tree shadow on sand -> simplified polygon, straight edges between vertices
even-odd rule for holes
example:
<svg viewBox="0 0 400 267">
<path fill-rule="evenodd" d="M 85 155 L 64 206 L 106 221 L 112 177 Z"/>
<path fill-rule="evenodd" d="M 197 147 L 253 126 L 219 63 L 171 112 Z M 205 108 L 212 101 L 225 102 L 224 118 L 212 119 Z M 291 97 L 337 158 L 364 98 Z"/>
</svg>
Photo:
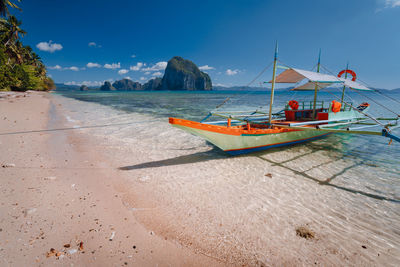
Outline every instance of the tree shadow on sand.
<svg viewBox="0 0 400 267">
<path fill-rule="evenodd" d="M 375 199 L 388 201 L 396 203 L 400 203 L 400 200 L 359 190 L 338 185 L 331 183 L 334 179 L 344 174 L 348 171 L 356 167 L 364 164 L 362 160 L 352 159 L 353 164 L 342 169 L 325 180 L 320 180 L 308 174 L 310 170 L 341 160 L 349 159 L 351 151 L 344 153 L 339 149 L 333 147 L 328 144 L 311 142 L 306 145 L 309 151 L 284 161 L 279 162 L 265 158 L 266 155 L 278 152 L 285 152 L 297 146 L 304 146 L 304 144 L 299 144 L 281 148 L 273 148 L 266 151 L 238 156 L 239 157 L 253 157 L 269 163 L 273 166 L 278 166 L 287 170 L 295 174 L 312 181 L 322 186 L 330 186 L 354 194 L 358 194 Z M 213 160 L 223 160 L 232 157 L 213 146 L 213 149 L 203 152 L 199 152 L 191 154 L 163 160 L 146 162 L 134 165 L 120 167 L 119 170 L 127 171 L 132 170 L 170 166 L 188 164 L 208 161 Z M 341 156 L 334 156 L 328 161 L 318 165 L 309 168 L 303 171 L 300 171 L 287 165 L 286 164 L 310 155 L 322 150 L 336 151 Z"/>
</svg>

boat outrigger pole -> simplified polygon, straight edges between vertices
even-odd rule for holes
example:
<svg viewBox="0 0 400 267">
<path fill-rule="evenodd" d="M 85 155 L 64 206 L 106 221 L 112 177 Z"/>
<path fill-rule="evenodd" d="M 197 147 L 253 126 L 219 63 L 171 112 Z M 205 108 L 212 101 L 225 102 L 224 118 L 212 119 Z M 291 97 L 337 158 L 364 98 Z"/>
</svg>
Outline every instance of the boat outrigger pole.
<svg viewBox="0 0 400 267">
<path fill-rule="evenodd" d="M 273 72 L 272 82 L 271 89 L 271 93 L 269 111 L 269 122 L 271 129 L 272 127 L 272 110 L 274 97 L 274 93 L 276 76 L 277 59 L 278 53 L 278 42 L 276 42 L 275 49 L 274 57 Z"/>
<path fill-rule="evenodd" d="M 313 108 L 312 118 L 315 119 L 316 115 L 316 105 L 317 99 L 318 87 L 318 83 L 315 83 L 314 97 Z M 317 73 L 321 72 L 320 71 L 320 62 L 321 54 L 321 50 L 320 48 L 319 53 L 317 68 Z"/>
</svg>

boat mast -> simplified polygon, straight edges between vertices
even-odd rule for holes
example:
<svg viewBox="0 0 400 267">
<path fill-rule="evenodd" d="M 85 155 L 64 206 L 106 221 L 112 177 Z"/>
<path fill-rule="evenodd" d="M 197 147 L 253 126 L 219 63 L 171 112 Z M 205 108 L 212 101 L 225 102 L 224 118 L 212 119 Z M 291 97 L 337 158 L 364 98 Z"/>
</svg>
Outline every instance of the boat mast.
<svg viewBox="0 0 400 267">
<path fill-rule="evenodd" d="M 318 84 L 316 81 L 315 86 L 314 98 L 313 105 L 313 113 L 312 118 L 315 119 L 316 115 L 316 108 L 317 96 L 318 88 Z M 321 54 L 321 50 L 320 48 L 319 53 L 317 68 L 317 73 L 321 72 L 320 71 L 320 62 Z"/>
<path fill-rule="evenodd" d="M 275 49 L 274 57 L 273 72 L 272 82 L 271 91 L 270 103 L 269 110 L 269 122 L 271 129 L 272 127 L 272 109 L 274 97 L 274 93 L 276 76 L 276 70 L 277 64 L 276 66 L 277 61 L 278 51 L 278 42 L 276 42 Z"/>
<path fill-rule="evenodd" d="M 347 86 L 343 85 L 343 87 L 341 99 L 341 104 L 343 105 L 345 91 L 345 87 Z M 347 62 L 345 74 L 345 79 L 347 79 L 347 75 L 348 65 L 349 65 Z"/>
</svg>

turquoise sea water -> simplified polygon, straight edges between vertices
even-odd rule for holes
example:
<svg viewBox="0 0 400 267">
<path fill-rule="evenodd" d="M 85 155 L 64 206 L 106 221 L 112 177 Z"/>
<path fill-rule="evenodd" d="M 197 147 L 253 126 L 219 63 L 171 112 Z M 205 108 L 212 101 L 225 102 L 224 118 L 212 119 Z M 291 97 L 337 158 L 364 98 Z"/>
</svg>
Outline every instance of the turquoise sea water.
<svg viewBox="0 0 400 267">
<path fill-rule="evenodd" d="M 156 118 L 176 117 L 194 120 L 200 120 L 206 116 L 210 110 L 214 110 L 216 106 L 229 97 L 231 99 L 224 105 L 217 111 L 242 110 L 253 110 L 258 109 L 267 111 L 270 97 L 269 92 L 259 91 L 221 91 L 199 92 L 183 91 L 175 92 L 168 91 L 136 92 L 103 92 L 99 91 L 87 92 L 69 91 L 71 92 L 59 92 L 61 95 L 83 101 L 98 103 L 124 112 L 148 114 Z M 325 139 L 324 146 L 328 149 L 333 149 L 337 142 L 343 144 L 342 151 L 349 156 L 363 159 L 368 164 L 383 164 L 389 172 L 396 173 L 400 179 L 400 143 L 395 143 L 388 145 L 389 139 L 378 136 L 336 134 Z M 368 113 L 376 117 L 395 117 L 394 114 L 367 98 L 371 98 L 396 113 L 400 113 L 400 107 L 392 100 L 375 93 L 361 93 L 351 92 L 346 94 L 346 101 L 358 104 L 369 101 L 371 107 Z M 275 95 L 274 111 L 280 111 L 288 100 L 294 99 L 299 101 L 312 101 L 314 92 L 303 92 L 277 91 Z M 338 100 L 340 93 L 319 92 L 318 101 L 325 101 L 327 106 L 331 100 Z M 392 93 L 387 95 L 400 101 L 400 93 Z M 394 131 L 400 135 L 400 128 Z M 374 131 L 378 129 L 368 128 Z"/>
<path fill-rule="evenodd" d="M 142 211 L 134 213 L 153 230 L 170 229 L 172 237 L 190 235 L 190 242 L 198 240 L 201 252 L 222 258 L 228 251 L 234 251 L 248 259 L 254 257 L 263 261 L 277 254 L 275 261 L 292 257 L 300 265 L 310 265 L 315 254 L 322 255 L 319 261 L 328 266 L 343 265 L 375 265 L 396 266 L 400 259 L 400 169 L 400 144 L 394 142 L 388 146 L 389 139 L 379 136 L 332 134 L 325 138 L 310 142 L 237 157 L 230 157 L 203 140 L 168 125 L 168 117 L 177 117 L 195 120 L 201 119 L 228 97 L 232 99 L 220 110 L 267 110 L 270 96 L 268 92 L 238 92 L 215 91 L 211 92 L 56 92 L 66 97 L 55 97 L 56 103 L 62 105 L 64 114 L 72 126 L 108 125 L 84 130 L 112 155 L 110 160 L 115 168 L 122 167 L 128 180 L 126 187 L 140 188 L 157 203 L 157 211 L 166 215 L 165 220 L 151 224 Z M 313 100 L 313 92 L 293 92 L 277 91 L 275 99 L 274 112 L 280 111 L 288 100 Z M 304 244 L 295 236 L 294 227 L 307 224 L 320 236 L 317 242 Z M 370 114 L 374 116 L 395 116 L 383 108 L 354 92 L 348 94 L 347 101 L 371 103 Z M 396 102 L 373 93 L 367 95 L 387 108 L 400 112 Z M 321 92 L 318 100 L 329 102 L 340 95 Z M 146 208 L 148 203 L 135 199 L 131 208 Z M 400 100 L 400 94 L 390 94 L 395 98 Z M 140 122 L 131 126 L 123 123 Z M 266 248 L 271 249 L 277 253 L 266 252 Z M 186 226 L 184 231 L 177 222 Z M 136 190 L 131 196 L 141 194 Z M 272 178 L 267 178 L 266 173 L 272 174 Z M 188 239 L 183 238 L 180 242 L 185 243 Z M 347 262 L 339 255 L 345 255 Z"/>
</svg>

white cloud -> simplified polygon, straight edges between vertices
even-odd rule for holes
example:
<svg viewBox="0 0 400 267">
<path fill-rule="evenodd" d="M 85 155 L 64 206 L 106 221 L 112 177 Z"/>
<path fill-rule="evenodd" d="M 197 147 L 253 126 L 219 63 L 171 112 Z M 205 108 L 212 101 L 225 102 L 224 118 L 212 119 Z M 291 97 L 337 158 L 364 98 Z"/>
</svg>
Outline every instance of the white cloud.
<svg viewBox="0 0 400 267">
<path fill-rule="evenodd" d="M 59 65 L 54 65 L 56 66 L 49 66 L 48 69 L 56 70 L 60 70 L 63 68 Z"/>
<path fill-rule="evenodd" d="M 89 42 L 88 45 L 90 47 L 94 47 L 101 48 L 102 46 L 94 42 Z"/>
<path fill-rule="evenodd" d="M 144 81 L 148 79 L 145 77 L 140 77 L 140 80 L 143 81 Z"/>
<path fill-rule="evenodd" d="M 160 76 L 163 74 L 160 72 L 156 72 L 151 75 L 153 76 Z"/>
<path fill-rule="evenodd" d="M 64 47 L 60 44 L 54 43 L 50 40 L 49 42 L 41 42 L 36 45 L 36 46 L 39 50 L 48 52 L 52 53 L 58 50 L 60 50 Z"/>
<path fill-rule="evenodd" d="M 147 68 L 144 68 L 141 70 L 145 72 L 150 71 L 159 71 L 164 70 L 167 66 L 167 62 L 163 61 L 159 62 L 156 63 L 156 64 L 152 66 Z"/>
<path fill-rule="evenodd" d="M 78 83 L 74 81 L 69 81 L 71 82 L 64 82 L 65 85 L 80 85 L 83 83 Z"/>
<path fill-rule="evenodd" d="M 114 63 L 110 64 L 106 64 L 105 63 L 104 68 L 109 69 L 117 69 L 121 68 L 120 63 Z"/>
<path fill-rule="evenodd" d="M 240 71 L 237 69 L 233 70 L 229 69 L 227 69 L 225 73 L 230 76 L 232 76 L 238 74 Z"/>
<path fill-rule="evenodd" d="M 400 7 L 400 0 L 386 0 L 385 3 L 385 8 L 389 8 Z"/>
<path fill-rule="evenodd" d="M 102 66 L 100 64 L 96 63 L 88 62 L 86 66 L 89 68 L 99 68 Z"/>
<path fill-rule="evenodd" d="M 132 53 L 131 58 L 135 58 L 137 56 L 133 54 Z"/>
<path fill-rule="evenodd" d="M 54 66 L 49 66 L 48 69 L 55 70 L 66 70 L 79 71 L 79 68 L 75 66 L 67 67 L 61 67 L 60 65 L 56 65 Z M 81 70 L 83 70 L 86 68 L 81 68 Z"/>
<path fill-rule="evenodd" d="M 216 83 L 212 85 L 214 86 L 218 86 L 225 87 L 229 87 L 225 84 L 220 83 Z"/>
<path fill-rule="evenodd" d="M 65 68 L 66 70 L 79 71 L 79 68 L 75 66 L 73 66 Z"/>
<path fill-rule="evenodd" d="M 200 66 L 199 69 L 202 70 L 212 70 L 216 68 L 206 65 L 202 66 Z"/>
<path fill-rule="evenodd" d="M 134 71 L 138 71 L 146 64 L 141 63 L 143 62 L 139 62 L 134 66 L 130 66 L 130 70 Z"/>
<path fill-rule="evenodd" d="M 148 71 L 143 74 L 148 75 L 151 73 Z"/>
<path fill-rule="evenodd" d="M 118 71 L 118 74 L 123 75 L 129 72 L 130 71 L 126 69 L 122 69 Z"/>
<path fill-rule="evenodd" d="M 63 84 L 68 85 L 75 85 L 82 86 L 80 85 L 93 86 L 99 86 L 103 85 L 104 81 L 85 81 L 81 82 L 69 81 L 71 82 L 66 82 Z"/>
</svg>

